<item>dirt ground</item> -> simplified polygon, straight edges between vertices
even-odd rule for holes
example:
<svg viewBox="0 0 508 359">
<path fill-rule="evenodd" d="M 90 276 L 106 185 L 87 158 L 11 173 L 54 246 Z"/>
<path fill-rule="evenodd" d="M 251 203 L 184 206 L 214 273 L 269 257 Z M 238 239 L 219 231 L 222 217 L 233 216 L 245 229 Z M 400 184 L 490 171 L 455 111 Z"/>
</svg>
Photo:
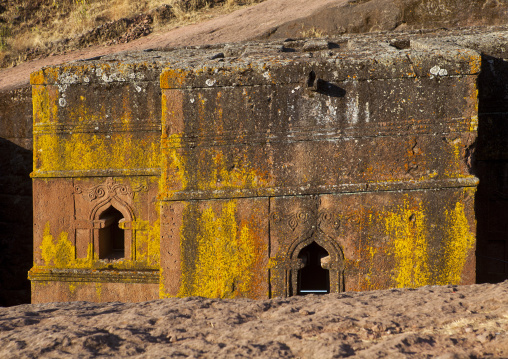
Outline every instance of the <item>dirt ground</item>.
<svg viewBox="0 0 508 359">
<path fill-rule="evenodd" d="M 369 358 L 508 358 L 508 281 L 498 284 L 488 284 L 465 286 L 429 286 L 416 289 L 397 289 L 356 293 L 352 292 L 319 296 L 314 295 L 258 301 L 246 299 L 224 300 L 195 297 L 167 299 L 134 304 L 77 302 L 24 305 L 0 309 L 0 358 L 85 358 L 107 356 L 117 357 L 162 358 L 166 357 L 211 358 L 317 358 L 321 359 L 346 357 Z"/>
<path fill-rule="evenodd" d="M 29 83 L 29 74 L 45 66 L 54 65 L 71 61 L 131 50 L 140 50 L 152 48 L 161 48 L 244 41 L 260 36 L 275 26 L 284 22 L 307 16 L 329 4 L 339 5 L 347 2 L 347 0 L 315 0 L 311 2 L 304 0 L 267 0 L 259 4 L 241 9 L 232 13 L 214 18 L 208 21 L 174 29 L 168 32 L 157 33 L 126 43 L 109 46 L 96 46 L 70 52 L 24 63 L 12 68 L 0 70 L 0 91 L 23 86 Z"/>
</svg>

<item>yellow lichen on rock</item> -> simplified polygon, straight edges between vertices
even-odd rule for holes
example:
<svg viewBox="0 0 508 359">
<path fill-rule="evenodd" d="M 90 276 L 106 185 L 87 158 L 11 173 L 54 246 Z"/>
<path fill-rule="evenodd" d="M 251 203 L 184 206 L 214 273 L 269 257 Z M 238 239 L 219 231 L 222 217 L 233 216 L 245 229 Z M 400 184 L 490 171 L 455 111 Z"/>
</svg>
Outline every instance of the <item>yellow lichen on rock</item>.
<svg viewBox="0 0 508 359">
<path fill-rule="evenodd" d="M 217 216 L 213 208 L 209 207 L 202 211 L 197 224 L 198 232 L 196 240 L 197 250 L 197 256 L 194 269 L 183 267 L 182 285 L 179 296 L 202 296 L 209 297 L 230 298 L 247 294 L 251 288 L 253 273 L 253 267 L 256 261 L 256 244 L 250 229 L 245 223 L 239 229 L 235 215 L 237 203 L 233 200 L 223 204 L 221 213 Z M 181 241 L 187 240 L 181 234 Z M 183 256 L 188 255 L 183 252 Z"/>
<path fill-rule="evenodd" d="M 55 244 L 51 234 L 49 221 L 47 222 L 44 229 L 42 243 L 40 247 L 42 256 L 45 266 L 57 268 L 89 268 L 91 265 L 93 256 L 91 243 L 88 248 L 87 258 L 77 259 L 75 253 L 75 248 L 70 241 L 66 232 L 61 232 L 58 240 Z"/>
<path fill-rule="evenodd" d="M 156 168 L 160 168 L 160 134 L 155 131 L 148 135 L 140 136 L 135 129 L 138 125 L 132 113 L 132 106 L 126 94 L 122 101 L 122 110 L 120 114 L 120 123 L 116 123 L 112 130 L 107 132 L 99 131 L 99 126 L 108 116 L 105 105 L 97 106 L 88 102 L 83 95 L 74 107 L 70 107 L 64 112 L 60 113 L 60 101 L 66 102 L 64 94 L 55 86 L 33 85 L 34 135 L 34 146 L 37 150 L 34 154 L 34 168 L 36 177 L 38 172 L 55 171 L 117 170 L 140 170 Z M 72 131 L 61 131 L 53 126 L 67 126 L 69 121 L 73 124 Z"/>
<path fill-rule="evenodd" d="M 70 284 L 69 282 L 69 290 L 70 294 L 74 294 L 77 286 L 75 282 L 71 282 Z"/>
<path fill-rule="evenodd" d="M 213 162 L 207 173 L 203 173 L 203 180 L 199 181 L 199 189 L 205 190 L 208 189 L 237 189 L 256 188 L 259 184 L 263 184 L 266 182 L 264 178 L 258 174 L 256 170 L 251 166 L 247 159 L 245 159 L 241 162 L 236 163 L 235 166 L 227 166 L 223 152 L 218 149 L 211 154 Z"/>
<path fill-rule="evenodd" d="M 458 202 L 452 210 L 445 212 L 446 216 L 446 236 L 444 256 L 444 266 L 441 272 L 441 279 L 439 284 L 443 285 L 448 284 L 460 284 L 462 272 L 465 265 L 467 257 L 475 245 L 475 235 L 471 233 L 469 224 L 465 214 L 463 203 Z"/>
<path fill-rule="evenodd" d="M 170 69 L 166 69 L 161 73 L 160 80 L 161 88 L 165 89 L 178 88 L 182 88 L 185 84 L 185 82 L 190 72 L 185 70 L 177 69 L 178 70 Z"/>
<path fill-rule="evenodd" d="M 32 87 L 33 118 L 35 123 L 50 123 L 57 120 L 58 113 L 58 92 L 55 87 L 51 87 L 38 85 Z"/>
<path fill-rule="evenodd" d="M 186 174 L 186 162 L 185 157 L 180 153 L 181 143 L 181 134 L 174 134 L 165 139 L 162 140 L 162 145 L 164 149 L 163 164 L 163 179 L 161 183 L 160 193 L 162 197 L 170 197 L 175 192 L 179 190 L 185 190 L 188 184 L 188 180 Z"/>
<path fill-rule="evenodd" d="M 375 276 L 374 258 L 376 254 L 378 251 L 378 249 L 371 246 L 368 247 L 369 258 L 368 271 L 365 277 L 365 281 L 366 289 L 369 290 L 375 289 L 373 286 L 372 280 Z"/>
<path fill-rule="evenodd" d="M 151 226 L 149 221 L 137 220 L 135 225 L 138 230 L 136 230 L 136 243 L 135 260 L 139 262 L 145 262 L 151 266 L 160 266 L 160 219 L 158 218 Z"/>
<path fill-rule="evenodd" d="M 95 283 L 95 287 L 96 297 L 99 302 L 101 301 L 102 291 L 102 283 Z"/>
<path fill-rule="evenodd" d="M 147 258 L 148 263 L 155 266 L 160 267 L 160 218 L 156 218 L 158 219 L 149 228 L 148 235 Z"/>
<path fill-rule="evenodd" d="M 427 244 L 427 226 L 425 212 L 421 203 L 411 204 L 404 200 L 404 205 L 399 207 L 398 212 L 389 212 L 385 218 L 385 223 L 386 233 L 393 244 L 392 253 L 396 263 L 393 278 L 395 286 L 400 288 L 405 287 L 417 287 L 429 284 L 429 270 Z"/>
<path fill-rule="evenodd" d="M 36 155 L 39 159 L 36 171 L 83 171 L 93 169 L 101 170 L 124 169 L 137 169 L 156 168 L 160 167 L 158 143 L 152 143 L 147 145 L 145 141 L 137 138 L 131 134 L 124 132 L 110 134 L 110 138 L 105 138 L 101 136 L 80 133 L 76 133 L 66 136 L 54 134 L 37 135 L 35 139 L 36 145 L 40 150 Z M 104 157 L 104 153 L 111 154 Z"/>
<path fill-rule="evenodd" d="M 142 248 L 138 251 L 136 260 L 117 260 L 112 263 L 94 257 L 92 242 L 88 245 L 86 258 L 76 258 L 76 250 L 74 246 L 68 238 L 68 233 L 64 232 L 60 233 L 58 239 L 55 244 L 53 235 L 51 234 L 49 221 L 47 222 L 44 229 L 42 242 L 40 247 L 41 253 L 41 257 L 44 262 L 44 266 L 34 266 L 34 269 L 42 269 L 45 267 L 62 269 L 66 268 L 71 269 L 92 269 L 109 268 L 112 264 L 115 269 L 158 268 L 160 264 L 160 243 L 159 234 L 160 230 L 157 222 L 153 227 L 145 226 L 146 232 L 145 236 L 141 235 L 138 239 L 142 242 Z"/>
</svg>

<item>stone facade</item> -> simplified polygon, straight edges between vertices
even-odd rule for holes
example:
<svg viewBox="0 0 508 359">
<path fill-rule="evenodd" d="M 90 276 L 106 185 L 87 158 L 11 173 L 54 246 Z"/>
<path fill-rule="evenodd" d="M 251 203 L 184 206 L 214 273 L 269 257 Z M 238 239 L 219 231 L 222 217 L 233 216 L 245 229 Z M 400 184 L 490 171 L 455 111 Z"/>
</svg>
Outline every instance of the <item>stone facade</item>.
<svg viewBox="0 0 508 359">
<path fill-rule="evenodd" d="M 400 38 L 390 41 L 381 37 L 355 37 L 332 40 L 293 40 L 131 53 L 46 68 L 32 75 L 34 114 L 34 266 L 30 272 L 33 303 L 58 300 L 138 301 L 175 296 L 240 297 L 263 298 L 311 293 L 351 291 L 443 284 L 469 284 L 475 282 L 475 194 L 478 183 L 471 166 L 477 136 L 478 114 L 477 82 L 481 69 L 481 55 L 467 46 L 432 38 Z"/>
</svg>

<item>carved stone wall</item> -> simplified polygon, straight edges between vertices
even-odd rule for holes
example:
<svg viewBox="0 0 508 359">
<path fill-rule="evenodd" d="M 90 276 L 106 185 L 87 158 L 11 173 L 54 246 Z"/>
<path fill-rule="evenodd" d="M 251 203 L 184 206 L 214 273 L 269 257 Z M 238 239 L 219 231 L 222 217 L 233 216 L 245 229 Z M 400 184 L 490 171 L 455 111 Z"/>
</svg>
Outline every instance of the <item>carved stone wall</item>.
<svg viewBox="0 0 508 359">
<path fill-rule="evenodd" d="M 119 299 L 140 301 L 158 298 L 160 251 L 159 211 L 156 205 L 160 167 L 160 118 L 161 106 L 159 85 L 156 80 L 160 70 L 155 66 L 139 64 L 131 67 L 121 65 L 111 68 L 108 64 L 92 65 L 86 63 L 47 69 L 32 75 L 34 111 L 34 170 L 32 174 L 34 193 L 34 265 L 29 274 L 32 285 L 32 302 L 43 302 L 57 299 L 103 301 Z"/>
<path fill-rule="evenodd" d="M 242 51 L 253 51 L 251 57 L 228 57 L 216 62 L 207 61 L 195 67 L 172 63 L 161 75 L 163 109 L 161 215 L 171 219 L 167 227 L 171 234 L 166 237 L 163 230 L 161 246 L 168 248 L 168 260 L 161 260 L 163 295 L 245 296 L 256 297 L 295 295 L 301 291 L 305 257 L 302 253 L 314 243 L 322 250 L 322 269 L 326 269 L 329 283 L 325 290 L 333 292 L 452 283 L 473 283 L 475 279 L 475 240 L 474 193 L 478 182 L 465 160 L 476 138 L 477 114 L 476 82 L 480 67 L 480 56 L 476 52 L 458 48 L 434 48 L 432 42 L 416 41 L 408 48 L 402 50 L 383 42 L 345 42 L 314 42 L 312 55 L 305 56 L 307 43 L 300 41 L 285 41 L 276 53 L 267 45 Z M 255 265 L 267 262 L 260 271 Z"/>
<path fill-rule="evenodd" d="M 270 222 L 271 258 L 270 274 L 271 292 L 273 296 L 288 296 L 297 295 L 298 287 L 298 272 L 307 265 L 300 260 L 299 255 L 303 248 L 314 242 L 326 250 L 329 256 L 327 265 L 322 268 L 329 270 L 330 292 L 344 292 L 344 268 L 345 270 L 343 243 L 340 237 L 340 230 L 341 218 L 338 208 L 323 208 L 321 196 L 307 196 L 305 197 L 273 198 L 270 207 L 271 211 Z"/>
<path fill-rule="evenodd" d="M 294 40 L 132 53 L 44 69 L 32 75 L 34 99 L 34 266 L 30 272 L 33 302 L 53 300 L 142 300 L 172 296 L 246 297 L 259 298 L 304 294 L 311 261 L 318 268 L 311 275 L 323 275 L 326 283 L 319 290 L 333 292 L 442 284 L 466 284 L 476 282 L 476 221 L 482 200 L 476 193 L 478 175 L 492 171 L 490 154 L 481 164 L 473 155 L 477 149 L 478 93 L 482 102 L 482 57 L 472 44 L 460 44 L 458 39 L 403 34 L 395 42 L 382 36 L 344 38 L 333 40 Z M 101 246 L 114 236 L 122 243 L 121 258 L 106 255 Z M 488 172 L 475 171 L 482 165 L 488 166 Z"/>
</svg>

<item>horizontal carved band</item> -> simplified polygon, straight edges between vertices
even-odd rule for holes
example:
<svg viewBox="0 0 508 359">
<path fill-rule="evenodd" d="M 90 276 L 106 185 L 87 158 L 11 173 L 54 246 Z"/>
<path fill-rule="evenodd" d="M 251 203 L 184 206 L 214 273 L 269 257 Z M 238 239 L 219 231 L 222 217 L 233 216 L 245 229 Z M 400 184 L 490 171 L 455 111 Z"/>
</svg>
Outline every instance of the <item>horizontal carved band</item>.
<svg viewBox="0 0 508 359">
<path fill-rule="evenodd" d="M 400 181 L 368 183 L 358 183 L 321 186 L 278 187 L 250 189 L 217 190 L 209 191 L 181 191 L 173 193 L 171 197 L 162 199 L 162 201 L 198 200 L 261 197 L 302 195 L 310 195 L 346 193 L 362 193 L 388 191 L 413 190 L 438 189 L 472 187 L 476 187 L 479 182 L 478 178 L 471 176 L 470 177 L 440 180 Z"/>
<path fill-rule="evenodd" d="M 35 123 L 33 130 L 34 135 L 53 134 L 65 134 L 82 133 L 105 134 L 115 132 L 155 132 L 159 134 L 162 128 L 160 123 L 145 123 L 136 124 L 128 123 L 126 124 L 122 123 L 118 123 L 104 122 L 106 123 L 94 124 L 74 124 L 72 123 L 68 124 L 54 123 L 50 124 L 42 123 Z"/>
<path fill-rule="evenodd" d="M 30 270 L 28 277 L 31 281 L 50 281 L 73 282 L 91 282 L 114 283 L 120 282 L 123 283 L 134 283 L 159 284 L 159 270 L 130 271 L 128 270 L 100 270 L 78 269 L 50 269 L 42 271 L 38 268 L 37 271 Z"/>
<path fill-rule="evenodd" d="M 277 212 L 272 212 L 270 216 L 273 223 L 285 222 L 290 228 L 293 232 L 301 224 L 306 224 L 308 223 L 317 224 L 317 227 L 321 228 L 322 226 L 329 225 L 337 230 L 340 226 L 340 221 L 336 214 L 325 210 L 322 210 L 317 212 L 311 211 L 301 211 L 289 213 L 284 215 Z"/>
<path fill-rule="evenodd" d="M 138 168 L 136 169 L 112 169 L 102 170 L 98 169 L 82 170 L 73 170 L 51 171 L 35 171 L 30 174 L 31 178 L 68 178 L 91 177 L 114 177 L 137 176 L 159 176 L 161 172 L 161 168 Z"/>
<path fill-rule="evenodd" d="M 85 219 L 77 219 L 73 222 L 76 229 L 99 229 L 107 227 L 108 225 L 105 220 L 98 220 L 94 221 Z M 139 230 L 141 231 L 148 230 L 149 227 L 147 223 L 143 222 L 135 221 L 122 221 L 118 223 L 118 228 L 125 230 Z"/>
<path fill-rule="evenodd" d="M 443 134 L 476 131 L 477 119 L 455 118 L 454 119 L 426 120 L 402 120 L 390 122 L 371 122 L 362 126 L 339 128 L 328 128 L 324 131 L 322 127 L 296 127 L 284 132 L 272 132 L 226 131 L 220 134 L 185 134 L 174 140 L 170 139 L 163 143 L 162 148 L 177 148 L 218 146 L 236 144 L 273 143 L 287 143 L 303 141 L 318 141 L 322 140 L 331 141 L 349 140 L 353 138 L 366 138 L 384 136 L 421 135 L 438 133 Z"/>
</svg>

